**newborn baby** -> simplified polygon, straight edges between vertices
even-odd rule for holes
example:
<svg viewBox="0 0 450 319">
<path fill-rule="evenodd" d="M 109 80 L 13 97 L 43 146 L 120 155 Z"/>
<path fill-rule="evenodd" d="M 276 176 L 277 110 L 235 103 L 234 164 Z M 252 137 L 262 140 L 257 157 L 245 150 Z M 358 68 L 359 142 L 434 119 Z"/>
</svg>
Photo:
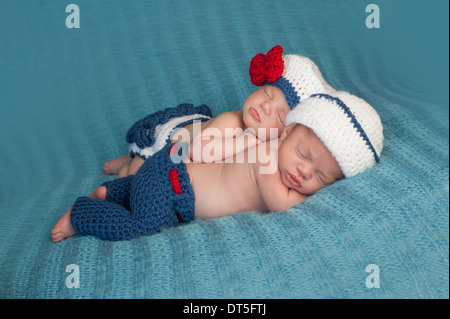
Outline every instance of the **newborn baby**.
<svg viewBox="0 0 450 319">
<path fill-rule="evenodd" d="M 300 102 L 286 117 L 286 126 L 279 139 L 268 141 L 234 156 L 232 163 L 192 163 L 188 154 L 189 144 L 168 144 L 144 162 L 136 174 L 105 183 L 88 197 L 79 197 L 52 229 L 52 240 L 57 242 L 74 235 L 90 235 L 109 240 L 125 240 L 156 233 L 165 228 L 199 219 L 216 218 L 245 211 L 276 212 L 283 211 L 301 202 L 310 195 L 344 177 L 351 177 L 371 167 L 379 161 L 383 140 L 383 130 L 380 118 L 374 109 L 363 100 L 348 93 L 332 91 L 328 93 L 314 94 Z"/>
<path fill-rule="evenodd" d="M 155 153 L 168 143 L 180 141 L 176 137 L 181 136 L 182 141 L 200 146 L 201 149 L 191 153 L 191 159 L 197 162 L 209 163 L 224 160 L 258 144 L 272 139 L 279 138 L 285 125 L 285 120 L 288 112 L 298 104 L 312 94 L 327 92 L 333 90 L 325 80 L 316 64 L 308 58 L 297 54 L 288 54 L 282 55 L 284 49 L 278 45 L 271 49 L 266 55 L 259 53 L 251 59 L 249 71 L 251 82 L 255 85 L 261 87 L 249 95 L 243 103 L 242 110 L 225 112 L 213 118 L 210 109 L 205 105 L 195 106 L 188 104 L 181 104 L 174 108 L 168 108 L 149 115 L 133 124 L 126 135 L 130 154 L 119 157 L 105 163 L 103 169 L 105 173 L 123 177 L 135 174 L 144 161 Z M 216 150 L 216 152 L 201 152 L 204 148 Z M 195 130 L 195 121 L 201 129 Z"/>
</svg>

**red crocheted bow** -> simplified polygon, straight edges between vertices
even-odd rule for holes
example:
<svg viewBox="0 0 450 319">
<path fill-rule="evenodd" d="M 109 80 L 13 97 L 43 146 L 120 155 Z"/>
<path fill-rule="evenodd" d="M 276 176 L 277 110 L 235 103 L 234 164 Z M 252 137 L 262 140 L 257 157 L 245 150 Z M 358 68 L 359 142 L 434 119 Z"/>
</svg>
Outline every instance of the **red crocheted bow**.
<svg viewBox="0 0 450 319">
<path fill-rule="evenodd" d="M 249 72 L 251 79 L 251 81 L 254 85 L 259 86 L 263 85 L 266 81 L 273 82 L 279 79 L 283 73 L 284 69 L 284 62 L 282 59 L 282 55 L 283 49 L 281 46 L 277 45 L 270 50 L 266 55 L 260 53 L 253 57 L 253 59 L 251 60 Z"/>
</svg>

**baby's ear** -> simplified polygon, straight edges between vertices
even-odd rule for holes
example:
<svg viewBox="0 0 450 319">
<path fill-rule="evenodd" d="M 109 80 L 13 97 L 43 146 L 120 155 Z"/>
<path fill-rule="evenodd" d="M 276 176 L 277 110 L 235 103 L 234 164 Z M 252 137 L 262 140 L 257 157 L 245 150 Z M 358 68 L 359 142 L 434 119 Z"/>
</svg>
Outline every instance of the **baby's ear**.
<svg viewBox="0 0 450 319">
<path fill-rule="evenodd" d="M 293 128 L 295 127 L 296 123 L 293 123 L 289 125 L 284 128 L 281 134 L 280 139 L 283 141 Z"/>
</svg>

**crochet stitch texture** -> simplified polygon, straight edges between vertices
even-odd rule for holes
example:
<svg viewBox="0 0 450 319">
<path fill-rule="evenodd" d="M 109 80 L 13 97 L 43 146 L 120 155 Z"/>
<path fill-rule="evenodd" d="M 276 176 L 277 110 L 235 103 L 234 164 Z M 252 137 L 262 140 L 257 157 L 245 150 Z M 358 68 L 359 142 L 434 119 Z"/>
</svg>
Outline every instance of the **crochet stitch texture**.
<svg viewBox="0 0 450 319">
<path fill-rule="evenodd" d="M 310 58 L 296 54 L 291 54 L 281 55 L 283 51 L 282 46 L 275 46 L 266 55 L 259 53 L 251 60 L 249 72 L 252 83 L 257 86 L 265 85 L 269 84 L 278 87 L 284 94 L 288 105 L 292 109 L 300 102 L 313 94 L 322 93 L 329 93 L 335 91 L 325 80 L 317 65 Z"/>
<path fill-rule="evenodd" d="M 346 177 L 352 177 L 366 170 L 379 162 L 379 157 L 383 147 L 383 128 L 380 117 L 372 106 L 362 99 L 343 91 L 338 92 L 336 90 L 332 95 L 324 94 L 314 94 L 309 97 L 298 104 L 295 109 L 289 112 L 286 118 L 286 125 L 297 123 L 307 126 L 319 137 L 337 161 L 343 172 Z"/>
<path fill-rule="evenodd" d="M 187 223 L 194 219 L 194 205 L 195 199 L 193 190 L 190 184 L 190 179 L 180 153 L 183 149 L 181 144 L 168 144 L 157 153 L 145 161 L 136 174 L 114 180 L 103 184 L 107 189 L 107 200 L 99 200 L 86 197 L 79 197 L 73 205 L 70 218 L 73 227 L 79 235 L 90 235 L 109 240 L 124 240 L 157 233 L 164 228 L 176 226 L 181 222 Z"/>
<path fill-rule="evenodd" d="M 177 0 L 177 6 L 161 1 L 107 1 L 77 1 L 81 11 L 81 29 L 71 30 L 60 26 L 65 13 L 56 13 L 55 1 L 2 1 L 0 12 L 1 36 L 0 98 L 2 126 L 2 188 L 0 194 L 0 299 L 180 299 L 226 298 L 233 299 L 318 299 L 356 298 L 409 299 L 449 298 L 449 129 L 448 88 L 443 96 L 434 94 L 433 88 L 441 87 L 446 63 L 438 58 L 448 50 L 448 39 L 429 41 L 402 55 L 402 63 L 393 55 L 406 41 L 388 41 L 402 34 L 422 42 L 413 29 L 433 34 L 435 18 L 448 17 L 448 1 L 441 1 L 434 15 L 426 15 L 388 38 L 389 28 L 376 31 L 364 28 L 364 4 L 360 1 L 258 1 L 257 7 L 246 1 L 239 0 L 194 2 Z M 363 97 L 375 107 L 383 122 L 385 139 L 379 165 L 351 179 L 342 180 L 312 196 L 305 202 L 279 214 L 244 213 L 218 219 L 194 222 L 130 241 L 106 241 L 90 236 L 75 236 L 56 245 L 51 241 L 49 231 L 78 195 L 87 194 L 107 180 L 101 170 L 101 163 L 126 152 L 125 132 L 140 113 L 145 115 L 184 101 L 209 105 L 214 115 L 235 108 L 254 88 L 245 69 L 253 55 L 278 43 L 287 50 L 308 56 L 317 63 L 329 84 Z M 382 15 L 392 8 L 422 10 L 425 4 L 419 1 L 383 1 Z M 380 288 L 366 288 L 366 266 L 374 263 L 380 268 Z M 80 288 L 67 289 L 65 268 L 75 263 L 80 269 Z M 392 23 L 408 23 L 411 16 L 397 9 L 399 20 Z"/>
<path fill-rule="evenodd" d="M 130 156 L 139 155 L 145 159 L 161 149 L 165 145 L 170 142 L 170 136 L 176 129 L 188 124 L 194 120 L 203 121 L 209 120 L 212 116 L 210 108 L 204 104 L 195 107 L 193 104 L 184 103 L 177 106 L 164 109 L 151 114 L 139 120 L 131 126 L 126 135 L 127 142 L 130 143 Z M 164 127 L 165 123 L 169 127 Z"/>
</svg>

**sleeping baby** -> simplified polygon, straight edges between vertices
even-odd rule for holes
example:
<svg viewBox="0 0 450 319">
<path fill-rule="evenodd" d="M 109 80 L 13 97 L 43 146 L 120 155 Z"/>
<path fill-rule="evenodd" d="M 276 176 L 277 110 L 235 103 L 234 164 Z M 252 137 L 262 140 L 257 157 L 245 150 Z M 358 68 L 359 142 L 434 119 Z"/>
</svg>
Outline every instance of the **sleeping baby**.
<svg viewBox="0 0 450 319">
<path fill-rule="evenodd" d="M 191 159 L 197 162 L 208 163 L 224 160 L 258 144 L 273 139 L 279 138 L 285 125 L 286 115 L 294 106 L 312 94 L 332 91 L 333 90 L 324 79 L 319 69 L 312 60 L 306 57 L 294 54 L 282 55 L 283 50 L 281 46 L 275 46 L 265 55 L 260 53 L 253 57 L 250 63 L 249 71 L 251 82 L 255 85 L 261 87 L 248 96 L 243 105 L 242 110 L 225 112 L 212 119 L 210 110 L 205 104 L 195 107 L 190 104 L 181 104 L 177 107 L 156 112 L 136 122 L 129 130 L 127 134 L 127 142 L 130 143 L 129 154 L 117 158 L 105 163 L 103 169 L 105 173 L 123 177 L 135 174 L 144 161 L 163 147 L 168 143 L 181 141 L 191 143 L 196 146 L 196 152 L 191 152 Z"/>
<path fill-rule="evenodd" d="M 270 139 L 233 156 L 233 162 L 209 163 L 194 163 L 191 159 L 189 143 L 167 143 L 158 151 L 146 159 L 135 174 L 104 183 L 88 197 L 79 197 L 72 206 L 59 220 L 51 231 L 53 241 L 57 242 L 74 235 L 90 235 L 109 240 L 125 240 L 156 233 L 164 229 L 197 219 L 217 218 L 244 211 L 281 212 L 301 202 L 324 187 L 342 178 L 351 177 L 366 170 L 379 161 L 383 140 L 383 130 L 380 118 L 374 109 L 365 101 L 348 93 L 331 90 L 311 95 L 300 101 L 286 116 L 286 125 L 278 139 Z"/>
</svg>

